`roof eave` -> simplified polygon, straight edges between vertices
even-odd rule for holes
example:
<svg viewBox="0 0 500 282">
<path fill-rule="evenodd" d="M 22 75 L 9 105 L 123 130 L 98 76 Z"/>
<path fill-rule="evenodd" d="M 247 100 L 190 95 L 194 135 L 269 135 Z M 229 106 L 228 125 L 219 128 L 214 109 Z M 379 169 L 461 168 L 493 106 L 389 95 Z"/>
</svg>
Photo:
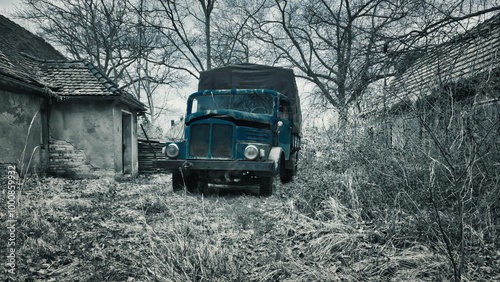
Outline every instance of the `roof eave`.
<svg viewBox="0 0 500 282">
<path fill-rule="evenodd" d="M 49 87 L 36 83 L 37 84 L 27 82 L 23 80 L 20 80 L 0 73 L 0 89 L 9 90 L 17 89 L 23 91 L 27 91 L 29 94 L 41 96 L 47 98 L 58 98 L 59 96 L 53 91 Z"/>
</svg>

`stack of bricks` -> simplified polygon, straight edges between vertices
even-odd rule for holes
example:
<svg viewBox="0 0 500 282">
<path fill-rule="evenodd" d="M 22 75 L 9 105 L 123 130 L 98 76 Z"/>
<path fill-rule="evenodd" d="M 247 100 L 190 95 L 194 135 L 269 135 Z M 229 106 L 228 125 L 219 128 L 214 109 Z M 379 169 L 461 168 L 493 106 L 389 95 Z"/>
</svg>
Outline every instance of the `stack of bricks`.
<svg viewBox="0 0 500 282">
<path fill-rule="evenodd" d="M 62 140 L 55 140 L 51 139 L 49 142 L 49 157 L 50 161 L 49 168 L 49 173 L 53 175 L 67 177 L 75 177 L 84 176 L 90 174 L 93 168 L 86 162 L 86 157 L 83 151 L 76 148 L 70 143 L 66 141 Z"/>
</svg>

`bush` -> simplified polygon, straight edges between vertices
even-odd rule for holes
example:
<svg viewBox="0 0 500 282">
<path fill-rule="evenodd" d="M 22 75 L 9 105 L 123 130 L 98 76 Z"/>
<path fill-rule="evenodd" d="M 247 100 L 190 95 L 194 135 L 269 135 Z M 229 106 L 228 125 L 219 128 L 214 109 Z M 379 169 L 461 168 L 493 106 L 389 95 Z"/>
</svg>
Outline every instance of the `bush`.
<svg viewBox="0 0 500 282">
<path fill-rule="evenodd" d="M 315 128 L 306 131 L 300 165 L 300 176 L 294 186 L 287 191 L 287 195 L 294 198 L 295 207 L 303 213 L 317 219 L 328 220 L 335 216 L 324 207 L 332 199 L 336 199 L 341 207 L 346 208 L 345 219 L 355 223 L 375 223 L 383 236 L 376 239 L 402 247 L 423 244 L 447 256 L 449 260 L 451 277 L 459 281 L 464 274 L 472 277 L 474 271 L 480 268 L 487 257 L 496 254 L 495 247 L 499 244 L 500 216 L 500 149 L 498 104 L 493 103 L 479 106 L 469 99 L 463 99 L 450 105 L 447 99 L 423 102 L 415 106 L 410 106 L 411 116 L 393 115 L 381 117 L 374 123 L 351 124 L 340 130 L 322 130 Z"/>
</svg>

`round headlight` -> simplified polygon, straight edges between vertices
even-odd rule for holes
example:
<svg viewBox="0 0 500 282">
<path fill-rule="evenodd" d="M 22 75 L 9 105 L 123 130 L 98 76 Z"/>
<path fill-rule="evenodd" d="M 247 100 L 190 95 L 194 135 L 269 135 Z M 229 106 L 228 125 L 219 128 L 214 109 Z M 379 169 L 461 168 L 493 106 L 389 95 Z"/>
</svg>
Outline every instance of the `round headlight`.
<svg viewBox="0 0 500 282">
<path fill-rule="evenodd" d="M 166 148 L 166 153 L 167 157 L 171 158 L 172 159 L 177 158 L 179 155 L 180 151 L 178 147 L 175 143 L 170 143 Z"/>
<path fill-rule="evenodd" d="M 249 160 L 255 160 L 259 155 L 259 149 L 254 145 L 250 145 L 245 148 L 244 153 L 245 158 Z"/>
</svg>

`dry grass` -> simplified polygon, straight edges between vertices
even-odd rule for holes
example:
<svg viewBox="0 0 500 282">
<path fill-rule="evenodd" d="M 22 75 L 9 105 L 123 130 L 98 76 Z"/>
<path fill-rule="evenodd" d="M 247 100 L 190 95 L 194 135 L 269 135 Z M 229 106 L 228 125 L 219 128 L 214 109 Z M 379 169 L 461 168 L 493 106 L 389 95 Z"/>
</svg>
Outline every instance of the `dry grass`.
<svg viewBox="0 0 500 282">
<path fill-rule="evenodd" d="M 279 185 L 274 197 L 260 198 L 254 194 L 222 193 L 216 189 L 208 196 L 171 191 L 171 176 L 160 174 L 122 181 L 111 179 L 74 180 L 31 177 L 23 180 L 24 186 L 19 189 L 18 219 L 16 223 L 16 245 L 17 267 L 15 276 L 3 273 L 8 280 L 21 281 L 432 281 L 453 280 L 454 272 L 449 253 L 450 248 L 442 234 L 457 238 L 453 205 L 443 201 L 443 207 L 438 210 L 439 220 L 421 189 L 429 180 L 428 169 L 412 156 L 390 152 L 383 148 L 374 147 L 370 140 L 356 139 L 344 140 L 317 139 L 332 132 L 313 132 L 305 136 L 299 175 L 290 184 Z M 465 250 L 460 255 L 453 249 L 451 255 L 464 261 L 462 280 L 500 280 L 500 254 L 496 237 L 498 229 L 497 197 L 498 189 L 490 189 L 483 199 L 485 213 L 470 208 L 470 219 L 481 218 L 482 225 L 470 220 L 464 223 Z M 0 238 L 7 238 L 8 233 L 5 219 L 1 213 Z M 6 202 L 6 193 L 2 193 L 2 202 Z"/>
<path fill-rule="evenodd" d="M 446 273 L 447 262 L 443 256 L 420 244 L 405 248 L 396 247 L 373 225 L 363 222 L 358 211 L 347 208 L 332 197 L 327 197 L 321 204 L 320 212 L 313 218 L 297 209 L 300 195 L 292 196 L 285 193 L 302 185 L 300 181 L 280 187 L 280 195 L 262 199 L 253 195 L 202 196 L 171 192 L 169 175 L 156 175 L 119 183 L 110 179 L 82 180 L 67 180 L 52 178 L 28 181 L 23 191 L 18 233 L 19 238 L 17 280 L 22 281 L 326 281 L 349 280 L 431 280 Z"/>
<path fill-rule="evenodd" d="M 308 247 L 319 261 L 338 260 L 334 268 L 344 271 L 346 266 L 352 271 L 348 280 L 418 280 L 492 281 L 500 279 L 499 253 L 496 246 L 500 243 L 495 235 L 500 228 L 498 213 L 498 172 L 494 167 L 494 162 L 483 161 L 480 165 L 470 167 L 466 184 L 471 191 L 459 201 L 457 189 L 450 185 L 446 169 L 438 172 L 432 165 L 432 161 L 418 145 L 403 151 L 387 147 L 386 143 L 366 137 L 358 127 L 343 132 L 317 130 L 305 136 L 301 167 L 301 176 L 285 190 L 285 195 L 294 200 L 293 206 L 299 213 L 324 224 L 323 228 L 315 227 L 311 233 L 318 237 L 308 238 Z M 341 276 L 324 277 L 333 280 Z M 459 209 L 460 201 L 464 207 Z M 487 156 L 493 158 L 494 153 Z M 431 199 L 430 191 L 434 192 Z"/>
</svg>

